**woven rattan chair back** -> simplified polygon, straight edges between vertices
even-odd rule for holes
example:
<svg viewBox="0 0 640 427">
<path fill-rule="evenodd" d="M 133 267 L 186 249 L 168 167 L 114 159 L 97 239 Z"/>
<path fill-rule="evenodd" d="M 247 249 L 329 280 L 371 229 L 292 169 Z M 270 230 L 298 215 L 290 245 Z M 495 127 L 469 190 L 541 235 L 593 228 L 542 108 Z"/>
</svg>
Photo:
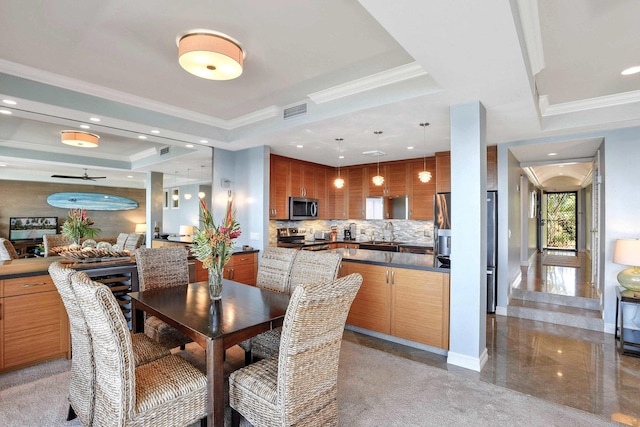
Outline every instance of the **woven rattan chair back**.
<svg viewBox="0 0 640 427">
<path fill-rule="evenodd" d="M 130 233 L 127 238 L 125 245 L 123 249 L 128 250 L 132 252 L 141 247 L 142 244 L 144 240 L 145 236 L 144 234 L 132 233 Z"/>
<path fill-rule="evenodd" d="M 288 293 L 292 295 L 298 285 L 305 283 L 314 284 L 332 282 L 337 276 L 341 260 L 341 256 L 335 253 L 316 251 L 303 251 L 298 253 L 293 261 L 290 277 Z"/>
<path fill-rule="evenodd" d="M 71 346 L 73 350 L 71 368 L 69 390 L 69 402 L 81 423 L 86 426 L 91 425 L 93 416 L 94 392 L 94 365 L 91 340 L 84 316 L 72 288 L 71 276 L 77 272 L 58 262 L 52 262 L 49 267 L 49 273 L 60 295 L 65 307 L 69 320 L 71 340 Z"/>
<path fill-rule="evenodd" d="M 256 286 L 273 291 L 284 293 L 288 292 L 289 284 L 289 277 L 292 264 L 297 255 L 300 251 L 291 248 L 273 247 L 266 247 L 263 252 L 258 268 Z"/>
<path fill-rule="evenodd" d="M 12 243 L 8 240 L 4 238 L 0 238 L 0 260 L 9 260 L 18 259 L 19 256 Z"/>
<path fill-rule="evenodd" d="M 91 338 L 95 365 L 95 394 L 94 417 L 100 420 L 112 420 L 112 426 L 123 426 L 128 415 L 134 408 L 135 402 L 135 368 L 132 348 L 131 337 L 126 321 L 117 301 L 107 286 L 94 282 L 84 272 L 79 272 L 71 276 L 73 290 L 84 315 Z"/>
<path fill-rule="evenodd" d="M 120 249 L 120 250 L 124 250 L 127 239 L 129 235 L 128 233 L 119 233 L 118 237 L 117 235 L 116 243 Z"/>
<path fill-rule="evenodd" d="M 182 246 L 170 246 L 172 247 L 154 248 L 138 248 L 135 253 L 138 272 L 139 286 L 141 291 L 164 287 L 184 285 L 189 284 L 188 256 L 188 252 L 186 248 Z"/>
<path fill-rule="evenodd" d="M 229 379 L 229 390 L 230 404 L 234 411 L 231 425 L 237 425 L 237 413 L 241 414 L 252 424 L 258 426 L 286 426 L 303 425 L 338 426 L 337 389 L 339 356 L 343 332 L 348 312 L 362 282 L 362 275 L 355 273 L 335 281 L 316 284 L 303 283 L 293 291 L 283 324 L 279 355 L 255 363 L 233 372 Z"/>
<path fill-rule="evenodd" d="M 44 255 L 45 257 L 58 255 L 53 249 L 61 247 L 66 247 L 72 244 L 73 242 L 71 239 L 61 234 L 45 234 L 43 237 Z"/>
</svg>

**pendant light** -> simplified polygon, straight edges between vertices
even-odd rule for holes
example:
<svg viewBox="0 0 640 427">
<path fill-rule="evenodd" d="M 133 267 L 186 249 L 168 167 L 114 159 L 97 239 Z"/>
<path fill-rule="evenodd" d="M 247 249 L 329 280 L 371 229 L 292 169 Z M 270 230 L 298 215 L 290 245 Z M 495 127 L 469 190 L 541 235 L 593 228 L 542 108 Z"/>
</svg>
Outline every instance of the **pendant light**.
<svg viewBox="0 0 640 427">
<path fill-rule="evenodd" d="M 192 198 L 192 194 L 187 192 L 184 195 L 184 197 L 186 200 L 190 200 Z M 189 183 L 190 177 L 189 179 L 190 173 L 190 169 L 187 169 L 187 186 Z"/>
<path fill-rule="evenodd" d="M 379 159 L 378 157 L 377 168 L 377 175 L 372 178 L 373 183 L 377 186 L 381 186 L 384 182 L 384 177 L 380 175 L 379 163 Z M 380 135 L 384 132 L 380 131 L 374 131 L 374 134 L 376 134 L 378 138 L 378 153 L 380 150 Z"/>
<path fill-rule="evenodd" d="M 198 193 L 198 195 L 199 199 L 203 199 L 205 196 L 205 195 L 204 191 L 200 190 Z M 204 165 L 201 165 L 200 183 L 201 186 L 202 184 L 202 177 Z"/>
<path fill-rule="evenodd" d="M 420 181 L 424 183 L 425 183 L 429 182 L 432 176 L 431 172 L 427 171 L 426 168 L 426 153 L 427 149 L 426 136 L 426 127 L 429 126 L 429 122 L 424 122 L 419 124 L 423 129 L 423 139 L 425 147 L 424 162 L 423 167 L 423 171 L 419 172 L 418 176 Z"/>
<path fill-rule="evenodd" d="M 173 200 L 175 201 L 179 200 L 179 194 L 175 192 L 173 192 L 172 197 Z M 174 176 L 174 187 L 177 188 L 177 175 L 178 171 L 175 171 Z"/>
<path fill-rule="evenodd" d="M 334 183 L 335 187 L 339 189 L 343 187 L 345 182 L 344 179 L 341 178 L 340 173 L 340 157 L 341 159 L 340 150 L 340 144 L 342 140 L 343 142 L 343 138 L 336 138 L 336 140 L 338 144 L 338 155 L 339 153 L 338 160 L 338 176 L 335 180 Z"/>
</svg>

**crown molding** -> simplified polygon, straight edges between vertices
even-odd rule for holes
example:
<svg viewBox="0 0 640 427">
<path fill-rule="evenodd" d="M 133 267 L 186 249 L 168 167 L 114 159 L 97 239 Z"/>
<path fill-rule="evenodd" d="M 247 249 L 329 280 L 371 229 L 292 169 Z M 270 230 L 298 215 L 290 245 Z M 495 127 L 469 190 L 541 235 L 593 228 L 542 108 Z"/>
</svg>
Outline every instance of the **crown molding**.
<svg viewBox="0 0 640 427">
<path fill-rule="evenodd" d="M 427 72 L 416 62 L 397 67 L 378 73 L 359 79 L 307 95 L 315 104 L 320 104 L 374 89 L 417 77 L 427 75 Z"/>
<path fill-rule="evenodd" d="M 278 116 L 280 110 L 281 109 L 275 106 L 272 106 L 256 111 L 227 121 L 228 130 L 232 130 L 244 126 L 249 125 L 256 122 L 268 119 Z"/>
<path fill-rule="evenodd" d="M 563 103 L 553 105 L 549 103 L 548 95 L 543 95 L 539 97 L 540 110 L 543 117 L 565 114 L 602 108 L 609 108 L 627 104 L 637 103 L 640 102 L 640 90 L 627 92 L 582 100 Z"/>
<path fill-rule="evenodd" d="M 521 25 L 524 36 L 532 74 L 534 76 L 540 72 L 545 67 L 544 52 L 540 27 L 540 21 L 538 7 L 538 2 L 527 0 L 518 0 L 518 9 L 520 17 Z"/>
</svg>

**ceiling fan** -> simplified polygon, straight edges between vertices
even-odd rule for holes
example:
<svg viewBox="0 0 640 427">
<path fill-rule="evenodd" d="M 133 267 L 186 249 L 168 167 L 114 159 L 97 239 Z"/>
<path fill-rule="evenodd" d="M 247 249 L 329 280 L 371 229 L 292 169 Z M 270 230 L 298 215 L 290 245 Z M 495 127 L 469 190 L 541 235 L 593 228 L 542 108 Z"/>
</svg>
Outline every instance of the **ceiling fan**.
<svg viewBox="0 0 640 427">
<path fill-rule="evenodd" d="M 94 181 L 98 179 L 103 179 L 107 178 L 104 176 L 100 177 L 95 176 L 88 176 L 86 167 L 85 169 L 84 167 L 84 174 L 81 176 L 58 175 L 51 175 L 52 178 L 57 178 L 74 179 L 89 180 Z"/>
</svg>

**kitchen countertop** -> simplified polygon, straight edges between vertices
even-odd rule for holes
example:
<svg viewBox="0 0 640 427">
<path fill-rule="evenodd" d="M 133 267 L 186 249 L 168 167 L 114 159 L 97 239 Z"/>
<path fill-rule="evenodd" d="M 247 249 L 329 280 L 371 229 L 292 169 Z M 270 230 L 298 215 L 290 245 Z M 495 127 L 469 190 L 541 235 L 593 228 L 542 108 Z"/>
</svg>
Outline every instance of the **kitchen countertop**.
<svg viewBox="0 0 640 427">
<path fill-rule="evenodd" d="M 343 262 L 350 262 L 377 265 L 401 268 L 414 269 L 450 273 L 450 268 L 443 268 L 435 256 L 431 255 L 399 252 L 393 252 L 373 250 L 366 250 L 342 248 L 328 251 L 334 253 L 341 255 Z"/>
<path fill-rule="evenodd" d="M 304 248 L 336 243 L 341 244 L 353 244 L 368 243 L 368 241 L 362 241 L 353 239 L 349 240 L 339 239 L 334 241 L 332 240 L 323 240 L 318 239 L 311 241 L 305 241 L 299 244 L 295 243 L 290 243 L 291 247 L 295 247 Z M 409 243 L 399 243 L 397 246 L 407 248 L 416 248 L 433 249 L 433 245 L 425 245 Z"/>
<path fill-rule="evenodd" d="M 136 266 L 135 258 L 132 257 L 127 260 L 103 261 L 99 262 L 83 263 L 78 262 L 59 256 L 52 256 L 54 257 L 27 258 L 5 261 L 0 261 L 0 279 L 35 276 L 49 274 L 48 269 L 50 264 L 56 261 L 62 262 L 69 267 L 79 271 L 98 268 L 132 266 Z"/>
</svg>

